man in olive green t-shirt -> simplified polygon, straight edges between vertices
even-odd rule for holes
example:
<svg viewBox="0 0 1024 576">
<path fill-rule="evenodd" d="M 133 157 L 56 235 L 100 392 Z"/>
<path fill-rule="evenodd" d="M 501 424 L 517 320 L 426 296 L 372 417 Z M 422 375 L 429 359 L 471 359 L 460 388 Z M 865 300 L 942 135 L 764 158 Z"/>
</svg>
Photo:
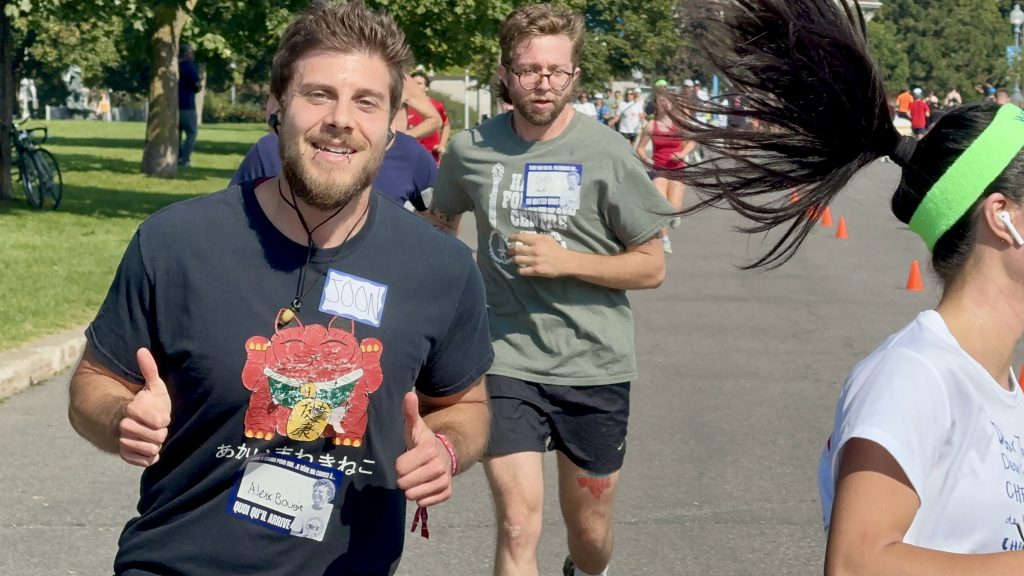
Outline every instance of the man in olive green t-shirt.
<svg viewBox="0 0 1024 576">
<path fill-rule="evenodd" d="M 633 321 L 625 290 L 659 287 L 666 270 L 659 234 L 673 208 L 659 195 L 626 141 L 610 128 L 565 106 L 574 93 L 583 41 L 582 15 L 536 4 L 516 9 L 501 26 L 500 94 L 514 109 L 454 138 L 439 169 L 430 216 L 445 231 L 457 233 L 461 213 L 474 210 L 478 232 L 478 263 L 484 276 L 495 360 L 487 379 L 492 411 L 491 437 L 485 466 L 498 512 L 496 575 L 537 575 L 536 549 L 540 537 L 543 503 L 543 451 L 557 449 L 561 500 L 569 537 L 569 556 L 563 569 L 566 575 L 606 574 L 612 547 L 612 504 L 624 456 L 630 381 L 637 376 Z"/>
</svg>

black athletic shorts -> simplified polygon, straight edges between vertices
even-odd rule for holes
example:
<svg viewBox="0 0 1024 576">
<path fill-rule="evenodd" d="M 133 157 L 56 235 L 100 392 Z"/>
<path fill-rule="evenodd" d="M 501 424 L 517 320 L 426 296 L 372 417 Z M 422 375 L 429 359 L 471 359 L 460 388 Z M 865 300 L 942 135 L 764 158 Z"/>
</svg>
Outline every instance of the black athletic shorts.
<svg viewBox="0 0 1024 576">
<path fill-rule="evenodd" d="M 629 382 L 605 385 L 587 386 L 546 385 L 498 375 L 488 375 L 487 382 L 492 418 L 488 456 L 500 456 L 523 452 L 543 452 L 547 450 L 558 450 L 577 466 L 593 474 L 611 474 L 622 467 L 626 446 L 626 436 L 629 411 Z"/>
</svg>

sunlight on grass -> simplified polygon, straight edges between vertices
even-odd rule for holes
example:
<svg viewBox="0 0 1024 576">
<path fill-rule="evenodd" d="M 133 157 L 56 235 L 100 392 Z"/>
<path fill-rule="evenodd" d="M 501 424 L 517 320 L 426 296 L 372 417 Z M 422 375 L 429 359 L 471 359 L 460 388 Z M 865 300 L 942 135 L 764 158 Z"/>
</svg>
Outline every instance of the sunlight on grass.
<svg viewBox="0 0 1024 576">
<path fill-rule="evenodd" d="M 153 178 L 139 173 L 146 126 L 142 123 L 107 123 L 92 121 L 53 121 L 30 123 L 49 127 L 49 140 L 43 145 L 57 156 L 64 178 L 63 200 L 58 211 L 34 211 L 27 205 L 15 174 L 15 200 L 0 204 L 0 291 L 4 296 L 0 310 L 6 321 L 0 324 L 0 350 L 10 349 L 41 336 L 90 322 L 105 296 L 121 256 L 132 234 L 144 218 L 170 203 L 223 189 L 247 150 L 267 130 L 261 125 L 202 125 L 191 167 L 180 169 L 176 178 Z"/>
</svg>

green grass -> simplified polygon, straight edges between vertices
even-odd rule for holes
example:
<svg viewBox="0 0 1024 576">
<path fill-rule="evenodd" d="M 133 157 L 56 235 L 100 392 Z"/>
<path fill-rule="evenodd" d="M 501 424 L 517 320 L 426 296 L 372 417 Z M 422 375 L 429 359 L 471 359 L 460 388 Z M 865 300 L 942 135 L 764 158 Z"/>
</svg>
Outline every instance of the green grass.
<svg viewBox="0 0 1024 576">
<path fill-rule="evenodd" d="M 27 205 L 15 174 L 15 200 L 0 203 L 0 311 L 0 350 L 12 349 L 36 338 L 89 322 L 102 303 L 124 249 L 138 225 L 153 212 L 173 202 L 224 189 L 248 148 L 267 130 L 260 124 L 201 126 L 191 168 L 180 169 L 176 178 L 154 178 L 139 173 L 146 126 L 142 123 L 108 123 L 93 121 L 52 121 L 44 124 L 49 128 L 49 140 L 43 145 L 57 157 L 64 177 L 63 201 L 57 211 L 35 211 Z"/>
</svg>

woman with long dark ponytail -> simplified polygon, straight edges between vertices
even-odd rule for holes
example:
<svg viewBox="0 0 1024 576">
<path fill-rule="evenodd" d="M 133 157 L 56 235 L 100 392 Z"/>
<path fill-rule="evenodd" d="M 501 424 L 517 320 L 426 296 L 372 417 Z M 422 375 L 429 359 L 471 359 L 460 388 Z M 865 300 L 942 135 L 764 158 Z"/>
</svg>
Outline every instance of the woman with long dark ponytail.
<svg viewBox="0 0 1024 576">
<path fill-rule="evenodd" d="M 678 120 L 698 143 L 719 156 L 674 175 L 704 193 L 699 208 L 727 205 L 751 221 L 748 233 L 782 228 L 780 240 L 748 267 L 778 267 L 792 255 L 815 224 L 812 216 L 834 199 L 859 169 L 886 155 L 902 167 L 902 180 L 892 199 L 892 213 L 920 236 L 932 253 L 932 265 L 943 282 L 943 296 L 935 310 L 926 310 L 857 365 L 846 380 L 836 409 L 835 425 L 818 472 L 828 540 L 825 574 L 903 575 L 908 574 L 1024 574 L 1024 552 L 1024 538 L 1024 396 L 1011 367 L 1014 349 L 1024 333 L 1024 226 L 1024 111 L 1012 105 L 966 105 L 945 115 L 920 142 L 899 135 L 893 125 L 879 74 L 868 56 L 860 8 L 843 0 L 713 0 L 699 4 L 708 11 L 700 20 L 709 58 L 743 99 L 747 108 L 736 113 L 758 120 L 764 130 L 714 127 L 697 120 L 714 107 L 680 98 Z"/>
</svg>

